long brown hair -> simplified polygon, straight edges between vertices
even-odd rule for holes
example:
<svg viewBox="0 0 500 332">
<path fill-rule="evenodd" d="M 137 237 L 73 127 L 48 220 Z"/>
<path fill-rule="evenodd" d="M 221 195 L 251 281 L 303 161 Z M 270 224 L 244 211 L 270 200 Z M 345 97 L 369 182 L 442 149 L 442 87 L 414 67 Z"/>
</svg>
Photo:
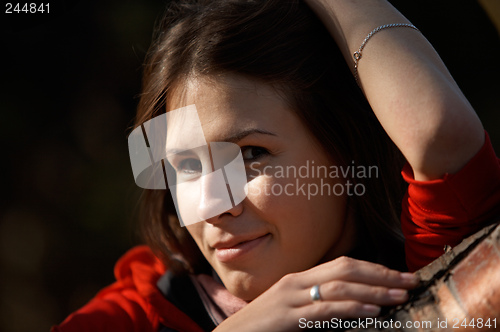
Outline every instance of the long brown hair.
<svg viewBox="0 0 500 332">
<path fill-rule="evenodd" d="M 336 165 L 349 166 L 354 161 L 356 165 L 375 166 L 379 169 L 379 177 L 362 179 L 367 192 L 361 197 L 349 197 L 348 205 L 356 220 L 358 233 L 366 238 L 378 261 L 393 267 L 401 267 L 403 260 L 402 237 L 399 224 L 400 207 L 404 186 L 399 174 L 402 164 L 401 156 L 378 122 L 352 76 L 336 44 L 321 23 L 302 1 L 250 0 L 213 1 L 209 0 L 186 0 L 171 2 L 157 30 L 157 35 L 145 61 L 142 92 L 138 108 L 135 127 L 165 111 L 174 88 L 182 84 L 191 72 L 198 75 L 239 74 L 272 86 L 282 93 L 286 101 L 325 150 L 329 152 Z M 144 238 L 159 257 L 163 259 L 172 271 L 198 273 L 210 267 L 185 228 L 181 227 L 176 217 L 170 195 L 164 190 L 145 190 L 142 197 L 141 225 Z M 353 184 L 361 179 L 351 178 Z"/>
</svg>

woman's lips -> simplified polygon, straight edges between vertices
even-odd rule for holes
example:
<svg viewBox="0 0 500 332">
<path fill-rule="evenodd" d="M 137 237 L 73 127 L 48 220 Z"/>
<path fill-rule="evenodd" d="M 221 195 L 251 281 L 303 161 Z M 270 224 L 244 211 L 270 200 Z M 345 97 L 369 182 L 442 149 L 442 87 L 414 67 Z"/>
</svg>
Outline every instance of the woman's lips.
<svg viewBox="0 0 500 332">
<path fill-rule="evenodd" d="M 219 247 L 215 248 L 216 257 L 219 261 L 224 263 L 232 261 L 238 259 L 244 255 L 250 252 L 265 242 L 270 238 L 271 234 L 268 233 L 262 236 L 256 238 L 252 240 L 241 242 L 233 246 L 227 247 Z"/>
</svg>

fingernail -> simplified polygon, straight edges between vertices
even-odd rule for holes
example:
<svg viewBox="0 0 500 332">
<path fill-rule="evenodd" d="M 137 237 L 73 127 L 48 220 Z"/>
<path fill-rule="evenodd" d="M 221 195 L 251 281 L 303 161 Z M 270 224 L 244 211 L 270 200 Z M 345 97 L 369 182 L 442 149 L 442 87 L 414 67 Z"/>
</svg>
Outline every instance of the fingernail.
<svg viewBox="0 0 500 332">
<path fill-rule="evenodd" d="M 389 295 L 392 299 L 401 300 L 405 299 L 407 296 L 407 291 L 403 289 L 389 289 L 388 292 Z"/>
<path fill-rule="evenodd" d="M 419 279 L 415 274 L 406 272 L 405 273 L 401 273 L 400 276 L 403 281 L 406 282 L 414 284 L 418 282 L 419 280 Z"/>
<path fill-rule="evenodd" d="M 381 309 L 379 306 L 371 304 L 364 304 L 362 307 L 362 311 L 367 315 L 372 315 L 376 316 L 379 315 Z"/>
</svg>

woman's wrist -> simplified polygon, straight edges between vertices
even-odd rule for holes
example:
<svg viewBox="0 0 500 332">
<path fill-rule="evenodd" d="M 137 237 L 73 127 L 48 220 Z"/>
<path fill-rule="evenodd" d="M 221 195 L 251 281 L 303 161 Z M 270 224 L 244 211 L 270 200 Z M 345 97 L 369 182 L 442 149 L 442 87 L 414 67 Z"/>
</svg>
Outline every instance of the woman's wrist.
<svg viewBox="0 0 500 332">
<path fill-rule="evenodd" d="M 379 26 L 392 23 L 410 23 L 408 19 L 395 9 L 390 3 L 384 0 L 307 0 L 305 1 L 317 15 L 329 31 L 339 47 L 352 70 L 354 63 L 353 54 L 357 51 L 363 40 L 372 30 Z"/>
<path fill-rule="evenodd" d="M 374 112 L 388 134 L 404 155 L 414 170 L 416 179 L 423 180 L 440 178 L 443 174 L 457 172 L 483 144 L 483 128 L 474 111 L 463 95 L 434 49 L 422 34 L 411 29 L 398 28 L 381 32 L 368 43 L 358 67 L 359 82 Z M 354 73 L 354 55 L 368 34 L 379 26 L 395 23 L 411 23 L 386 0 L 306 0 L 330 32 L 341 50 L 350 68 Z M 459 144 L 462 149 L 454 149 Z"/>
</svg>

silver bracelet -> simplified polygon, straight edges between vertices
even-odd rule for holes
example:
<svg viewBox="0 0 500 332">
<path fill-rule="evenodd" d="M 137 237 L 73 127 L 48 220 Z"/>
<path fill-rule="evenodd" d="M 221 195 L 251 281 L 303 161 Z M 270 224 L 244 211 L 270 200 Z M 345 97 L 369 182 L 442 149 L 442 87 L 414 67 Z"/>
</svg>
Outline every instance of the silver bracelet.
<svg viewBox="0 0 500 332">
<path fill-rule="evenodd" d="M 390 28 L 403 27 L 411 28 L 417 31 L 420 31 L 417 27 L 412 24 L 400 23 L 394 23 L 392 24 L 388 24 L 380 26 L 371 31 L 366 37 L 359 48 L 358 51 L 354 52 L 353 56 L 354 58 L 354 76 L 359 86 L 358 67 L 358 63 L 362 56 L 362 52 L 367 43 L 370 38 L 378 32 L 382 30 Z"/>
</svg>

